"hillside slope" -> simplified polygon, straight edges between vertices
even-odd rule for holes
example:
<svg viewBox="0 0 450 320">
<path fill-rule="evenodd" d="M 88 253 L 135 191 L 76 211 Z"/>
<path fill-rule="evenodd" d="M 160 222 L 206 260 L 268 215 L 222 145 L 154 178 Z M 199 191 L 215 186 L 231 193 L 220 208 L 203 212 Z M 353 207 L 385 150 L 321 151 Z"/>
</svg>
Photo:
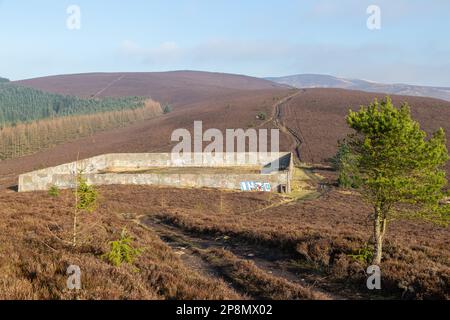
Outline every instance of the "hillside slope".
<svg viewBox="0 0 450 320">
<path fill-rule="evenodd" d="M 175 107 L 172 113 L 132 125 L 128 127 L 100 133 L 24 158 L 3 162 L 0 169 L 1 185 L 11 180 L 17 174 L 45 166 L 54 165 L 74 160 L 79 151 L 82 158 L 109 152 L 169 152 L 174 144 L 169 140 L 174 129 L 183 128 L 192 129 L 194 120 L 203 120 L 204 130 L 211 128 L 224 129 L 228 128 L 275 127 L 275 123 L 256 120 L 256 116 L 260 111 L 271 115 L 274 111 L 274 105 L 283 98 L 293 94 L 295 90 L 273 84 L 265 80 L 236 75 L 185 71 L 164 73 L 87 74 L 50 77 L 27 80 L 19 83 L 48 91 L 83 96 L 94 96 L 150 95 L 159 101 L 172 103 Z M 301 147 L 301 157 L 303 161 L 314 163 L 326 163 L 328 158 L 334 155 L 338 140 L 344 138 L 348 130 L 344 119 L 349 109 L 358 109 L 361 104 L 369 104 L 375 97 L 383 98 L 384 94 L 370 93 L 352 90 L 332 89 L 301 89 L 296 96 L 283 105 L 279 116 L 286 125 L 300 136 L 304 142 Z M 412 107 L 413 117 L 420 122 L 423 128 L 429 132 L 443 126 L 450 133 L 450 103 L 436 99 L 406 96 L 392 96 L 397 106 L 404 101 L 408 101 Z M 287 134 L 281 134 L 281 150 L 288 150 L 293 146 Z"/>
<path fill-rule="evenodd" d="M 81 158 L 112 152 L 169 152 L 176 143 L 169 141 L 173 130 L 180 128 L 192 129 L 194 120 L 203 120 L 203 129 L 214 128 L 218 129 L 259 127 L 274 128 L 274 123 L 257 120 L 255 116 L 261 111 L 271 115 L 274 110 L 274 105 L 283 98 L 293 94 L 292 90 L 276 90 L 234 91 L 195 103 L 187 104 L 171 113 L 125 127 L 94 134 L 89 137 L 62 144 L 53 148 L 33 155 L 11 160 L 3 161 L 0 167 L 0 186 L 12 186 L 18 174 L 39 168 L 73 161 L 79 152 Z M 385 95 L 338 89 L 302 89 L 291 99 L 281 106 L 280 119 L 300 137 L 303 142 L 300 148 L 301 160 L 305 162 L 328 164 L 327 159 L 335 155 L 338 140 L 344 138 L 349 131 L 345 119 L 349 109 L 357 110 L 363 104 L 368 104 L 376 97 L 381 99 Z M 416 97 L 392 96 L 394 103 L 398 105 L 407 100 L 411 106 L 413 116 L 427 132 L 431 132 L 442 126 L 449 134 L 450 103 L 440 100 Z M 287 135 L 282 133 L 280 137 L 280 149 L 285 152 L 292 147 L 291 140 Z M 450 150 L 450 138 L 448 145 Z"/>
<path fill-rule="evenodd" d="M 118 111 L 126 109 L 138 109 L 144 107 L 146 98 L 144 97 L 128 97 L 84 99 L 78 97 L 55 94 L 42 91 L 12 83 L 0 83 L 0 126 L 6 126 L 22 122 L 28 122 L 42 119 L 85 114 L 91 114 L 103 112 Z"/>
<path fill-rule="evenodd" d="M 282 119 L 288 127 L 298 134 L 303 142 L 301 146 L 301 157 L 304 162 L 324 163 L 335 154 L 338 140 L 344 138 L 349 131 L 345 118 L 349 110 L 359 110 L 360 106 L 369 104 L 374 98 L 383 99 L 384 95 L 351 90 L 335 89 L 302 89 L 299 94 L 289 101 L 282 110 Z M 429 98 L 392 95 L 393 102 L 397 106 L 406 101 L 411 107 L 412 117 L 420 123 L 422 129 L 429 133 L 436 131 L 440 127 L 444 128 L 447 134 L 448 141 L 447 145 L 450 150 L 450 106 L 450 102 Z"/>
<path fill-rule="evenodd" d="M 230 93 L 235 90 L 265 90 L 278 89 L 285 86 L 261 79 L 246 76 L 229 74 L 191 71 L 174 71 L 172 72 L 130 73 L 96 73 L 52 76 L 18 81 L 16 83 L 41 90 L 55 93 L 85 97 L 100 97 L 149 96 L 162 103 L 170 103 L 177 107 L 185 106 L 192 103 L 201 101 L 218 95 Z"/>
<path fill-rule="evenodd" d="M 229 93 L 214 96 L 196 103 L 186 104 L 170 113 L 136 123 L 126 127 L 93 134 L 88 137 L 61 144 L 53 148 L 42 151 L 32 155 L 10 160 L 2 161 L 0 167 L 0 187 L 9 187 L 17 183 L 17 175 L 28 171 L 73 161 L 77 158 L 79 151 L 79 158 L 85 158 L 106 153 L 123 152 L 169 152 L 176 143 L 170 141 L 172 132 L 177 129 L 186 128 L 192 132 L 194 121 L 203 120 L 203 130 L 210 128 L 216 128 L 223 131 L 228 128 L 273 127 L 271 123 L 256 119 L 258 112 L 264 112 L 270 115 L 273 110 L 273 105 L 279 100 L 291 94 L 290 90 L 271 89 L 273 90 L 233 90 Z"/>
</svg>

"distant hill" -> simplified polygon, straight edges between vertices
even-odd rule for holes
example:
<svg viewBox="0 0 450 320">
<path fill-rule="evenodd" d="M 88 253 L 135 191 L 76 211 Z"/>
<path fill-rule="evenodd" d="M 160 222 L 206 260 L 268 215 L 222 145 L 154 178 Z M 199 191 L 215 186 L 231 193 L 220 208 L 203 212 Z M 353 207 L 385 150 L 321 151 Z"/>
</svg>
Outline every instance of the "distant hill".
<svg viewBox="0 0 450 320">
<path fill-rule="evenodd" d="M 268 80 L 281 84 L 287 85 L 298 88 L 336 88 L 381 93 L 412 96 L 430 97 L 450 101 L 450 88 L 441 87 L 419 86 L 404 84 L 385 84 L 357 79 L 349 79 L 336 77 L 327 75 L 311 74 L 301 74 L 292 76 L 265 78 Z"/>
<path fill-rule="evenodd" d="M 96 73 L 50 76 L 19 81 L 15 83 L 49 92 L 67 95 L 73 95 L 83 97 L 113 97 L 136 96 L 150 96 L 154 99 L 163 103 L 170 103 L 175 107 L 184 106 L 235 91 L 250 90 L 266 90 L 282 88 L 286 86 L 266 80 L 247 76 L 230 74 L 192 71 L 174 71 L 172 72 L 114 73 Z"/>
<path fill-rule="evenodd" d="M 9 79 L 0 77 L 0 83 L 5 83 L 11 81 Z"/>
</svg>

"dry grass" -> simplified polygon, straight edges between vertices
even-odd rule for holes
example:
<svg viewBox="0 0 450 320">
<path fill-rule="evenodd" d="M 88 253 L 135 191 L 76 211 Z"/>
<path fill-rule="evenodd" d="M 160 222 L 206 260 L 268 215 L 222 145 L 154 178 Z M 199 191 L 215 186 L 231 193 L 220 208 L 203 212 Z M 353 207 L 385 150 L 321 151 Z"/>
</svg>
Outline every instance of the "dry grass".
<svg viewBox="0 0 450 320">
<path fill-rule="evenodd" d="M 240 288 L 248 294 L 259 299 L 282 300 L 326 300 L 330 298 L 327 295 L 316 292 L 308 288 L 290 282 L 284 279 L 276 277 L 262 271 L 251 261 L 240 259 L 227 250 L 222 249 L 200 250 L 195 250 L 206 260 L 212 265 L 219 269 L 232 283 Z"/>
<path fill-rule="evenodd" d="M 313 198 L 319 196 L 319 195 L 311 180 L 311 177 L 306 173 L 305 168 L 294 167 L 291 183 L 291 192 L 289 195 L 290 198 L 295 199 L 300 199 Z M 316 178 L 319 179 L 319 177 Z"/>
<path fill-rule="evenodd" d="M 94 214 L 85 214 L 81 217 L 82 243 L 78 248 L 73 249 L 64 241 L 70 239 L 70 225 L 73 197 L 69 191 L 65 191 L 59 198 L 53 198 L 44 193 L 19 194 L 0 192 L 0 216 L 0 299 L 186 299 L 236 299 L 242 298 L 222 281 L 205 276 L 185 267 L 179 257 L 153 233 L 123 219 L 107 208 L 108 197 L 104 195 L 101 207 Z M 108 248 L 107 242 L 119 237 L 120 232 L 125 226 L 135 240 L 135 246 L 146 249 L 134 266 L 125 265 L 115 268 L 99 258 Z M 69 291 L 66 287 L 66 269 L 71 263 L 81 267 L 82 290 L 76 293 Z"/>
<path fill-rule="evenodd" d="M 74 251 L 61 240 L 70 239 L 70 227 L 73 197 L 69 191 L 64 191 L 58 199 L 43 193 L 20 194 L 4 191 L 0 192 L 0 298 L 63 299 L 76 298 L 73 294 L 65 289 L 66 269 L 70 263 L 81 266 L 83 290 L 76 297 L 82 299 L 172 299 L 243 298 L 247 292 L 267 298 L 308 298 L 307 292 L 293 291 L 291 284 L 276 281 L 247 261 L 240 260 L 226 252 L 212 251 L 207 253 L 227 277 L 245 288 L 238 293 L 219 278 L 200 273 L 183 264 L 182 260 L 155 233 L 136 224 L 125 216 L 148 215 L 162 219 L 184 232 L 198 238 L 228 236 L 231 242 L 246 244 L 257 250 L 258 245 L 288 254 L 298 266 L 298 271 L 317 271 L 326 277 L 328 282 L 348 284 L 355 293 L 367 292 L 365 285 L 364 263 L 354 261 L 349 255 L 365 245 L 372 230 L 367 215 L 370 211 L 355 194 L 343 194 L 334 190 L 315 200 L 285 203 L 284 198 L 274 194 L 226 192 L 215 190 L 178 189 L 131 186 L 107 186 L 99 188 L 102 197 L 97 213 L 82 216 L 83 244 Z M 387 297 L 430 298 L 449 299 L 450 267 L 449 230 L 426 223 L 397 221 L 389 226 L 382 270 L 382 296 Z M 107 249 L 107 242 L 118 237 L 124 226 L 136 240 L 136 246 L 147 249 L 136 262 L 136 267 L 125 266 L 116 269 L 99 258 Z"/>
<path fill-rule="evenodd" d="M 272 207 L 265 210 L 255 210 L 248 212 L 233 210 L 223 214 L 215 213 L 211 210 L 183 209 L 168 208 L 158 215 L 167 222 L 193 234 L 216 235 L 226 235 L 235 240 L 291 252 L 300 260 L 306 260 L 338 282 L 352 284 L 358 290 L 365 290 L 365 270 L 367 264 L 356 261 L 348 256 L 365 246 L 371 235 L 371 225 L 366 216 L 370 211 L 356 195 L 343 194 L 333 191 L 323 198 L 305 202 Z M 419 298 L 436 298 L 441 299 L 450 297 L 450 258 L 448 230 L 424 222 L 396 221 L 390 225 L 386 242 L 384 261 L 382 266 L 384 295 L 389 296 Z"/>
</svg>

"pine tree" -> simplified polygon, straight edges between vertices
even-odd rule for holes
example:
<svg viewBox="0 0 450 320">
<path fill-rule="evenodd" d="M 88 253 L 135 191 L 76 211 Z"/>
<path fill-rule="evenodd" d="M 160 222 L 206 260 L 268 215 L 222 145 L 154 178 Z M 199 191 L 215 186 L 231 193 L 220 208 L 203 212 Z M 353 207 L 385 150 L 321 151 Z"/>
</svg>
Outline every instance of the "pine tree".
<svg viewBox="0 0 450 320">
<path fill-rule="evenodd" d="M 348 137 L 348 144 L 355 160 L 351 169 L 355 175 L 360 178 L 361 185 L 359 189 L 361 193 L 373 209 L 374 264 L 381 264 L 383 242 L 389 221 L 401 218 L 419 218 L 446 225 L 450 220 L 450 206 L 442 204 L 442 200 L 446 195 L 445 189 L 447 185 L 447 181 L 444 166 L 448 159 L 445 134 L 442 128 L 435 132 L 430 139 L 426 139 L 426 133 L 421 130 L 419 124 L 411 118 L 409 106 L 405 103 L 399 110 L 393 105 L 391 99 L 387 99 L 380 103 L 376 100 L 367 107 L 363 107 L 359 112 L 350 111 L 347 120 L 348 124 L 355 132 Z"/>
</svg>

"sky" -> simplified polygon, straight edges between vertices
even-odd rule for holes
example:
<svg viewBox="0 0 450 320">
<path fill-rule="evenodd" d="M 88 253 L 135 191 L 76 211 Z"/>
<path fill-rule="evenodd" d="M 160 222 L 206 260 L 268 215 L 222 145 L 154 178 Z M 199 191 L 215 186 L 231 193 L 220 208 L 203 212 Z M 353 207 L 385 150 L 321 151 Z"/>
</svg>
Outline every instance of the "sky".
<svg viewBox="0 0 450 320">
<path fill-rule="evenodd" d="M 0 0 L 0 76 L 14 80 L 58 74 L 93 72 L 137 72 L 179 70 L 197 70 L 244 74 L 260 77 L 279 76 L 303 73 L 317 73 L 389 83 L 404 83 L 450 87 L 450 0 L 198 0 L 38 0 Z M 380 8 L 380 29 L 368 29 L 367 21 L 373 14 L 366 11 L 371 4 Z M 80 9 L 80 19 L 67 9 L 73 5 Z M 79 20 L 80 29 L 74 29 Z"/>
</svg>

